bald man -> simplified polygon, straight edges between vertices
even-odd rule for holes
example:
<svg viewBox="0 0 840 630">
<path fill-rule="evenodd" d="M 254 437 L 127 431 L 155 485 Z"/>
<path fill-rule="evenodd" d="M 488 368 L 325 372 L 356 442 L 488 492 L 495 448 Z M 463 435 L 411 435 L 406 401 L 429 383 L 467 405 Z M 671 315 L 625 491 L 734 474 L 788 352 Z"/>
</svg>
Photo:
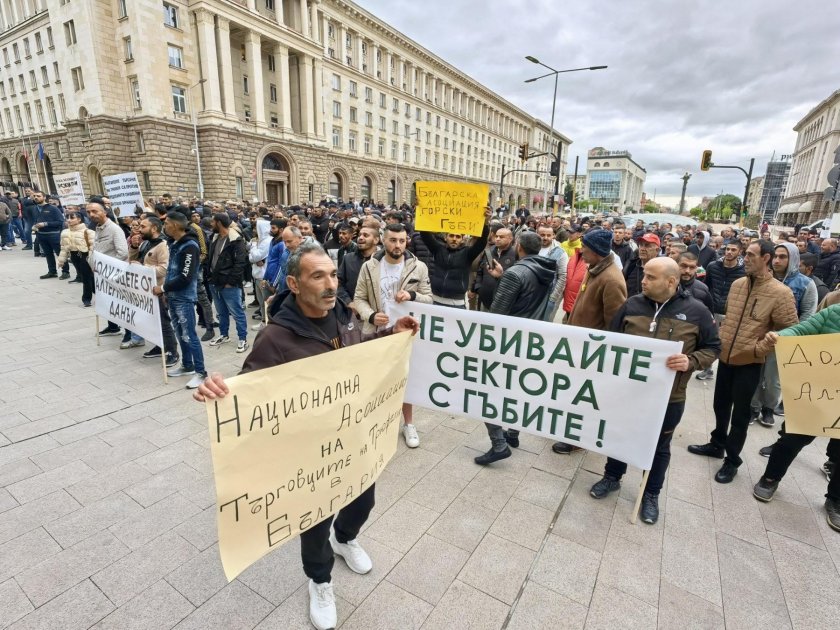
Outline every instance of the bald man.
<svg viewBox="0 0 840 630">
<path fill-rule="evenodd" d="M 657 257 L 645 263 L 642 284 L 642 293 L 629 298 L 612 321 L 611 330 L 618 332 L 646 337 L 667 339 L 683 343 L 683 352 L 667 357 L 666 366 L 675 372 L 674 380 L 642 501 L 641 516 L 644 523 L 655 524 L 659 516 L 658 497 L 662 487 L 670 460 L 670 447 L 672 436 L 684 412 L 687 386 L 692 371 L 711 367 L 721 350 L 716 323 L 708 308 L 680 287 L 680 266 L 670 257 Z M 608 457 L 603 478 L 592 486 L 590 493 L 593 498 L 602 499 L 620 488 L 620 481 L 627 468 L 625 463 Z"/>
</svg>

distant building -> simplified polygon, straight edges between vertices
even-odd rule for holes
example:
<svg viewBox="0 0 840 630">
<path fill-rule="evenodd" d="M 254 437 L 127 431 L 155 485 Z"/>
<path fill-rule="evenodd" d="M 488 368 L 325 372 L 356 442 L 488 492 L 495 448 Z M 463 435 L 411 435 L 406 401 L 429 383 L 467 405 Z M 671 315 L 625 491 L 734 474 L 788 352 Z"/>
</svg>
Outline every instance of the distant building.
<svg viewBox="0 0 840 630">
<path fill-rule="evenodd" d="M 623 150 L 611 151 L 598 146 L 588 151 L 586 182 L 587 199 L 599 200 L 611 209 L 620 212 L 635 212 L 641 209 L 640 203 L 647 171 L 633 160 L 630 152 Z"/>
<path fill-rule="evenodd" d="M 793 128 L 798 134 L 790 169 L 790 173 L 777 216 L 777 223 L 784 225 L 808 224 L 838 211 L 836 203 L 824 201 L 823 192 L 829 186 L 828 173 L 834 163 L 834 154 L 840 144 L 840 88 L 811 110 Z"/>
<path fill-rule="evenodd" d="M 768 162 L 763 184 L 758 212 L 761 216 L 763 221 L 770 223 L 776 223 L 776 216 L 781 204 L 781 202 L 788 179 L 790 171 L 791 163 L 788 156 L 783 156 L 784 160 L 772 161 Z"/>
<path fill-rule="evenodd" d="M 573 186 L 575 193 L 576 199 L 584 199 L 586 196 L 586 174 L 580 174 L 576 176 L 567 174 L 565 180 L 565 184 Z"/>
<path fill-rule="evenodd" d="M 752 178 L 749 189 L 747 201 L 748 213 L 751 215 L 758 214 L 763 193 L 765 176 L 758 176 Z"/>
</svg>

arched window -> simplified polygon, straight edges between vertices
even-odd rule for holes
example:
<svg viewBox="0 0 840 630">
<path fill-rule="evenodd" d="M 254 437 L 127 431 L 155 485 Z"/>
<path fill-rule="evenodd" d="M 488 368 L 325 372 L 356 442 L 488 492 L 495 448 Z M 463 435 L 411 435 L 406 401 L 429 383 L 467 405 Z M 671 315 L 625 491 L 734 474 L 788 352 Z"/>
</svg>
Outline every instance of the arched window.
<svg viewBox="0 0 840 630">
<path fill-rule="evenodd" d="M 341 177 L 338 173 L 334 172 L 330 174 L 329 185 L 329 194 L 334 197 L 339 198 L 343 198 L 343 182 Z"/>
<path fill-rule="evenodd" d="M 88 183 L 91 194 L 98 195 L 104 195 L 104 187 L 100 171 L 94 166 L 90 166 L 88 169 Z"/>
<path fill-rule="evenodd" d="M 388 204 L 390 205 L 395 203 L 396 196 L 395 192 L 396 184 L 395 180 L 391 179 L 389 181 L 387 197 L 388 197 Z"/>
<path fill-rule="evenodd" d="M 610 165 L 610 163 L 608 162 L 604 162 L 603 166 L 605 167 L 609 167 Z"/>
<path fill-rule="evenodd" d="M 370 177 L 363 177 L 361 184 L 360 190 L 360 194 L 363 199 L 371 199 L 372 183 Z"/>
<path fill-rule="evenodd" d="M 276 154 L 268 154 L 263 160 L 262 165 L 262 169 L 280 171 L 288 171 L 288 167 L 282 157 Z"/>
<path fill-rule="evenodd" d="M 594 165 L 594 167 L 599 167 L 601 166 L 600 162 L 595 162 Z"/>
</svg>

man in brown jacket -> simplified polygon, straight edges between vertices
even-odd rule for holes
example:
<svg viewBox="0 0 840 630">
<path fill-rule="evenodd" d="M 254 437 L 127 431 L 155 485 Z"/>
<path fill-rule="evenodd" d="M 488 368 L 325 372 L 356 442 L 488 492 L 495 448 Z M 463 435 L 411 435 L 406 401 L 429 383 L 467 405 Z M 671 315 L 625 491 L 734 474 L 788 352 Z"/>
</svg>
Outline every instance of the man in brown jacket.
<svg viewBox="0 0 840 630">
<path fill-rule="evenodd" d="M 615 263 L 611 252 L 612 234 L 609 230 L 596 229 L 588 232 L 582 238 L 581 255 L 588 268 L 573 308 L 567 322 L 570 325 L 603 330 L 608 330 L 614 317 L 627 299 L 627 288 L 622 272 Z M 558 441 L 551 447 L 554 452 L 560 454 L 568 454 L 580 448 Z"/>
<path fill-rule="evenodd" d="M 334 262 L 317 242 L 305 242 L 289 257 L 286 280 L 288 289 L 271 302 L 268 325 L 259 333 L 241 371 L 245 373 L 324 353 L 362 342 L 361 329 L 348 306 L 337 298 L 337 275 Z M 315 627 L 321 630 L 337 625 L 335 599 L 331 578 L 335 554 L 342 556 L 352 571 L 363 574 L 372 570 L 372 561 L 356 540 L 374 505 L 375 483 L 353 501 L 339 511 L 335 518 L 331 516 L 302 532 L 300 538 L 304 573 L 309 577 L 310 619 Z M 214 373 L 197 389 L 194 398 L 201 402 L 223 397 L 229 392 L 221 374 Z M 394 325 L 376 336 L 410 330 L 416 333 L 420 324 L 411 317 L 401 317 Z"/>
<path fill-rule="evenodd" d="M 784 329 L 798 323 L 796 305 L 792 291 L 773 277 L 770 267 L 774 252 L 774 244 L 764 241 L 755 241 L 748 246 L 744 258 L 746 276 L 733 282 L 727 299 L 726 316 L 721 327 L 721 351 L 713 404 L 717 427 L 711 432 L 710 443 L 689 446 L 688 451 L 694 454 L 726 459 L 714 478 L 718 483 L 731 483 L 742 461 L 740 454 L 746 439 L 750 416 L 750 401 L 759 383 L 763 358 L 774 349 L 765 339 L 766 332 Z"/>
</svg>

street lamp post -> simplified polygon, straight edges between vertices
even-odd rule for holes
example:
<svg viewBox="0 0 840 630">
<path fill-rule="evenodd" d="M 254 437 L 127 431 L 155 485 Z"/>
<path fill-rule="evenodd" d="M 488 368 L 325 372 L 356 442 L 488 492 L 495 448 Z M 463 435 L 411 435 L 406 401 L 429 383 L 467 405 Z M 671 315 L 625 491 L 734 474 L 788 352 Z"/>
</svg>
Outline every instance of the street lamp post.
<svg viewBox="0 0 840 630">
<path fill-rule="evenodd" d="M 194 135 L 195 150 L 198 178 L 198 196 L 203 199 L 204 195 L 204 189 L 199 147 L 197 131 L 197 112 L 193 105 L 193 98 L 192 89 L 197 86 L 203 84 L 208 79 L 202 79 L 188 87 L 189 94 L 190 112 L 192 120 Z"/>
<path fill-rule="evenodd" d="M 555 79 L 550 128 L 549 148 L 546 162 L 545 177 L 543 196 L 543 215 L 547 210 L 547 198 L 549 182 L 551 158 L 554 154 L 552 152 L 554 137 L 554 125 L 556 105 L 556 98 L 558 83 L 558 74 L 587 70 L 595 70 L 606 69 L 607 65 L 585 67 L 562 70 L 557 70 L 541 62 L 536 58 L 530 55 L 525 58 L 531 62 L 542 66 L 552 71 L 544 75 L 526 80 L 525 83 L 530 83 L 549 76 L 553 75 Z M 560 178 L 560 151 L 558 151 L 558 172 L 557 177 Z"/>
</svg>

